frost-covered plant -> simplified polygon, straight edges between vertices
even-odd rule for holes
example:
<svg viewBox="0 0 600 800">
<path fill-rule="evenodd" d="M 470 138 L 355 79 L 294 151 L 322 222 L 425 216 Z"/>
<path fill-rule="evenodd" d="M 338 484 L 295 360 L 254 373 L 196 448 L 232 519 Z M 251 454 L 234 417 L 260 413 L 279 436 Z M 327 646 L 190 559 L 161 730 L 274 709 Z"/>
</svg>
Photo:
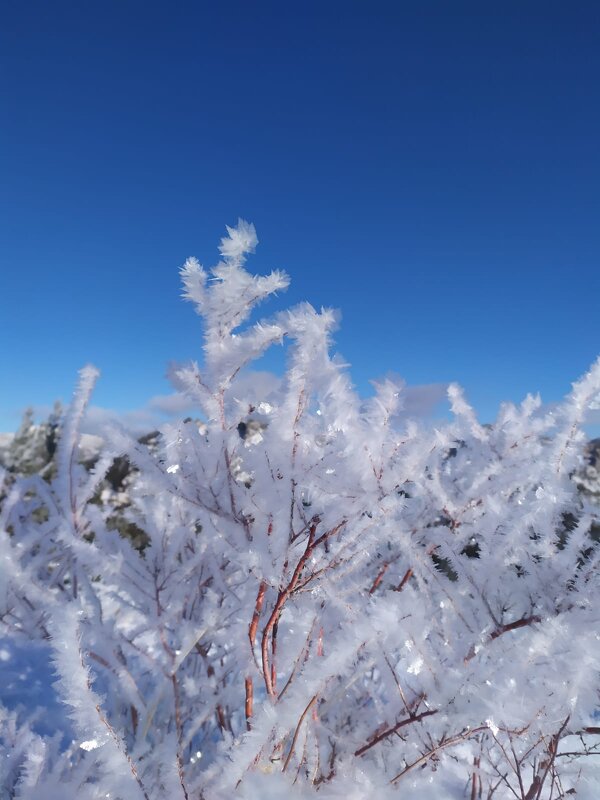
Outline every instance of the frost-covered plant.
<svg viewBox="0 0 600 800">
<path fill-rule="evenodd" d="M 53 460 L 56 449 L 62 411 L 60 404 L 56 403 L 52 412 L 44 422 L 38 425 L 34 424 L 33 417 L 33 409 L 27 408 L 24 413 L 20 427 L 0 454 L 0 463 L 13 473 L 21 475 L 39 474 L 49 478 L 53 473 Z"/>
<path fill-rule="evenodd" d="M 582 466 L 575 475 L 574 478 L 581 491 L 587 494 L 592 502 L 600 506 L 600 439 L 595 439 L 587 444 L 584 457 L 584 462 Z"/>
<path fill-rule="evenodd" d="M 203 363 L 173 368 L 173 383 L 196 403 L 201 420 L 163 426 L 155 453 L 115 428 L 91 474 L 76 462 L 78 431 L 97 373 L 86 367 L 60 437 L 57 476 L 50 484 L 33 476 L 10 486 L 0 522 L 0 619 L 8 636 L 48 642 L 57 676 L 56 692 L 71 721 L 51 742 L 22 709 L 0 716 L 0 783 L 7 797 L 221 800 L 232 798 L 520 798 L 598 798 L 600 731 L 595 722 L 600 684 L 599 549 L 590 533 L 598 510 L 578 494 L 571 476 L 581 463 L 583 417 L 600 395 L 600 360 L 552 413 L 530 396 L 519 406 L 504 404 L 493 426 L 481 426 L 457 385 L 448 390 L 454 419 L 436 429 L 401 420 L 402 388 L 385 380 L 367 402 L 353 391 L 343 364 L 329 355 L 336 314 L 303 305 L 249 325 L 254 306 L 288 286 L 285 273 L 254 277 L 243 266 L 258 241 L 253 226 L 240 222 L 221 243 L 221 262 L 208 273 L 192 258 L 182 268 L 185 293 L 204 321 Z M 116 455 L 125 455 L 139 470 L 129 491 L 128 519 L 150 537 L 142 554 L 106 525 L 110 510 L 89 502 Z M 280 387 L 264 395 L 240 372 L 276 343 L 288 348 L 288 368 Z"/>
</svg>

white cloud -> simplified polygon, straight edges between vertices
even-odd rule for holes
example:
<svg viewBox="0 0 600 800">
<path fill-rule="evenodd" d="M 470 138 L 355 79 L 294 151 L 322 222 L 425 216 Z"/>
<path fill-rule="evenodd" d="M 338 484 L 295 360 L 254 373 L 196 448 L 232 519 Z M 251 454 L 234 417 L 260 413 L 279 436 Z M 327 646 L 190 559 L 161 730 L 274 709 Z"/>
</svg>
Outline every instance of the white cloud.
<svg viewBox="0 0 600 800">
<path fill-rule="evenodd" d="M 433 383 L 429 384 L 410 386 L 406 386 L 402 393 L 403 403 L 403 414 L 412 417 L 426 417 L 431 415 L 439 405 L 447 400 L 448 383 Z"/>
<path fill-rule="evenodd" d="M 157 395 L 151 398 L 147 405 L 149 410 L 161 413 L 167 415 L 177 415 L 189 413 L 194 409 L 194 403 L 184 394 L 177 392 L 165 395 Z"/>
<path fill-rule="evenodd" d="M 266 371 L 248 371 L 240 373 L 235 382 L 235 395 L 237 399 L 247 401 L 255 405 L 260 402 L 268 399 L 270 395 L 275 394 L 281 389 L 282 383 L 282 379 L 274 374 Z"/>
<path fill-rule="evenodd" d="M 142 408 L 122 411 L 91 405 L 87 410 L 82 425 L 82 432 L 95 435 L 101 435 L 103 428 L 112 423 L 118 423 L 132 433 L 140 435 L 154 430 L 164 421 L 164 417 L 146 406 Z"/>
<path fill-rule="evenodd" d="M 436 383 L 417 385 L 407 385 L 404 379 L 396 373 L 388 372 L 381 380 L 381 384 L 388 380 L 397 385 L 400 391 L 400 409 L 394 417 L 398 420 L 405 420 L 409 418 L 430 419 L 436 414 L 444 413 L 439 407 L 447 401 L 448 383 Z"/>
</svg>

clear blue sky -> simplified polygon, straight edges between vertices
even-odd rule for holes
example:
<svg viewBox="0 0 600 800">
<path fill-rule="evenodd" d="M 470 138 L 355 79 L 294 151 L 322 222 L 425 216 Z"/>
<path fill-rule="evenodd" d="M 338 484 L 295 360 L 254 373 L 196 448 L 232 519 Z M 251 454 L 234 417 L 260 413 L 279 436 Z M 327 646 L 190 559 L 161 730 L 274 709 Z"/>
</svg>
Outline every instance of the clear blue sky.
<svg viewBox="0 0 600 800">
<path fill-rule="evenodd" d="M 178 268 L 189 254 L 212 265 L 224 226 L 241 216 L 255 223 L 261 243 L 251 269 L 286 268 L 293 280 L 284 302 L 309 301 L 342 309 L 342 327 L 336 340 L 361 391 L 389 369 L 415 384 L 459 380 L 485 420 L 492 417 L 499 401 L 539 390 L 548 402 L 557 401 L 600 351 L 600 3 L 594 2 L 267 2 L 44 2 L 4 2 L 0 17 L 0 377 L 0 431 L 16 427 L 22 406 L 69 399 L 79 366 L 93 361 L 103 373 L 94 402 L 118 410 L 141 408 L 151 396 L 167 393 L 166 362 L 200 357 L 199 320 L 180 296 Z"/>
</svg>

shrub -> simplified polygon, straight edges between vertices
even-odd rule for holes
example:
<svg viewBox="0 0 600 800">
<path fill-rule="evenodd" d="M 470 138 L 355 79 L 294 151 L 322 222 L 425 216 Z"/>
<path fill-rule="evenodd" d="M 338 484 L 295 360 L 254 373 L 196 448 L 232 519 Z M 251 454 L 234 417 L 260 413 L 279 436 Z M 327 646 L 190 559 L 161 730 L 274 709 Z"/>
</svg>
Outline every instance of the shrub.
<svg viewBox="0 0 600 800">
<path fill-rule="evenodd" d="M 578 493 L 572 475 L 581 464 L 584 414 L 600 398 L 600 359 L 559 407 L 549 412 L 531 395 L 520 405 L 504 404 L 493 426 L 481 426 L 457 385 L 448 390 L 454 418 L 437 429 L 401 420 L 402 388 L 389 381 L 377 384 L 375 396 L 364 402 L 354 393 L 343 365 L 329 355 L 336 315 L 305 304 L 249 325 L 254 307 L 289 284 L 285 273 L 254 277 L 243 266 L 257 242 L 254 227 L 241 221 L 221 242 L 221 261 L 208 275 L 193 258 L 181 269 L 186 294 L 204 320 L 204 364 L 173 367 L 172 382 L 195 402 L 203 421 L 165 425 L 152 451 L 115 427 L 106 433 L 106 449 L 90 474 L 75 459 L 78 432 L 97 374 L 86 367 L 59 437 L 56 475 L 49 483 L 33 475 L 10 483 L 1 516 L 0 618 L 7 635 L 51 652 L 57 697 L 70 721 L 53 720 L 56 736 L 40 733 L 39 718 L 30 708 L 1 711 L 0 785 L 8 798 L 170 798 L 436 798 L 598 798 L 600 729 L 595 724 L 599 685 L 598 548 L 591 531 L 599 510 Z M 136 465 L 126 518 L 149 537 L 141 553 L 107 524 L 111 510 L 90 501 L 117 455 Z M 284 342 L 289 365 L 280 387 L 266 395 L 241 372 L 271 346 Z"/>
</svg>

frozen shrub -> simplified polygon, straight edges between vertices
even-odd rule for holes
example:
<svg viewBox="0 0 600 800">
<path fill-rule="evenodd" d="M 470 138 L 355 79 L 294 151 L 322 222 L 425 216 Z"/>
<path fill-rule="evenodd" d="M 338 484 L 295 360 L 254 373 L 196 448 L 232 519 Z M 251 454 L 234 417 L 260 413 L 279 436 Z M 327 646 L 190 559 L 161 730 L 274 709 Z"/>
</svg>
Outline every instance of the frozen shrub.
<svg viewBox="0 0 600 800">
<path fill-rule="evenodd" d="M 375 396 L 364 403 L 353 390 L 343 365 L 329 355 L 336 314 L 302 305 L 251 325 L 247 320 L 257 304 L 288 286 L 285 273 L 254 277 L 243 266 L 257 243 L 254 227 L 241 221 L 221 242 L 221 262 L 208 273 L 192 258 L 181 270 L 186 293 L 204 322 L 203 364 L 173 367 L 173 383 L 196 403 L 202 424 L 189 420 L 163 427 L 153 452 L 115 428 L 91 474 L 76 462 L 78 431 L 97 373 L 86 367 L 60 436 L 56 477 L 49 483 L 33 476 L 11 485 L 1 511 L 0 618 L 7 636 L 46 642 L 57 674 L 56 693 L 69 714 L 71 746 L 41 736 L 21 708 L 0 718 L 0 744 L 10 757 L 0 760 L 0 782 L 7 797 L 107 797 L 129 800 L 262 798 L 519 798 L 598 797 L 600 728 L 596 726 L 600 660 L 598 547 L 590 533 L 599 510 L 578 493 L 572 475 L 581 465 L 584 415 L 600 396 L 600 360 L 558 408 L 547 413 L 537 397 L 502 406 L 495 424 L 482 427 L 457 385 L 448 390 L 454 419 L 436 430 L 398 419 L 402 389 L 388 381 L 377 385 Z M 110 511 L 89 502 L 116 456 L 126 456 L 136 469 L 126 518 L 149 536 L 142 554 L 106 525 Z M 289 365 L 280 387 L 265 395 L 240 373 L 271 346 L 285 343 Z"/>
</svg>

